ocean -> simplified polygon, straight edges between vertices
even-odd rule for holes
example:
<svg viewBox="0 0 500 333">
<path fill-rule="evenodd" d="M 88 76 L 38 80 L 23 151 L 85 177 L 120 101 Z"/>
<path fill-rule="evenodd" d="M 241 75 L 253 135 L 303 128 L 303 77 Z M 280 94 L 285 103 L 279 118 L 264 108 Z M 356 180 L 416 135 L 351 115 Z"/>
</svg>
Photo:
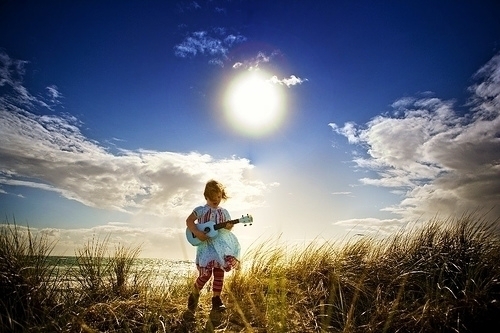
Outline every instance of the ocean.
<svg viewBox="0 0 500 333">
<path fill-rule="evenodd" d="M 154 286 L 158 286 L 180 282 L 184 282 L 186 278 L 196 273 L 195 262 L 188 260 L 176 260 L 152 258 L 135 258 L 130 271 L 129 278 L 133 278 L 137 276 L 148 276 L 148 281 Z M 75 275 L 79 275 L 77 257 L 73 256 L 49 256 L 48 261 L 54 266 L 53 276 L 57 276 L 59 281 L 63 281 L 72 283 L 76 283 Z M 103 259 L 103 265 L 106 265 L 108 259 Z"/>
</svg>

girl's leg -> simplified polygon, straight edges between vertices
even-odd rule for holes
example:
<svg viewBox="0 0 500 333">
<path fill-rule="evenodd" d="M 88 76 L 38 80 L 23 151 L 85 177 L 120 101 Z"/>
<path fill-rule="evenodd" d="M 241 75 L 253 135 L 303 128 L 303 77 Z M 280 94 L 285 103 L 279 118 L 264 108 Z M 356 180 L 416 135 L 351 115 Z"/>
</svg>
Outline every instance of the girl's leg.
<svg viewBox="0 0 500 333">
<path fill-rule="evenodd" d="M 212 285 L 213 292 L 213 296 L 220 296 L 220 295 L 222 291 L 224 279 L 224 270 L 219 268 L 214 268 L 213 271 L 213 287 Z"/>
<path fill-rule="evenodd" d="M 202 288 L 203 290 L 204 285 L 209 281 L 212 275 L 212 270 L 205 270 L 205 274 L 202 274 L 201 270 L 200 269 L 199 275 L 195 282 L 195 287 L 199 292 Z"/>
<path fill-rule="evenodd" d="M 188 309 L 189 311 L 193 312 L 197 309 L 200 293 L 200 291 L 212 276 L 212 271 L 210 270 L 204 270 L 204 273 L 200 268 L 199 273 L 199 275 L 195 282 L 193 286 L 193 289 L 188 299 Z"/>
<path fill-rule="evenodd" d="M 223 270 L 219 268 L 214 268 L 213 271 L 213 282 L 212 289 L 213 293 L 212 302 L 212 310 L 219 311 L 223 311 L 226 309 L 220 297 L 222 290 L 224 278 L 224 270 Z"/>
</svg>

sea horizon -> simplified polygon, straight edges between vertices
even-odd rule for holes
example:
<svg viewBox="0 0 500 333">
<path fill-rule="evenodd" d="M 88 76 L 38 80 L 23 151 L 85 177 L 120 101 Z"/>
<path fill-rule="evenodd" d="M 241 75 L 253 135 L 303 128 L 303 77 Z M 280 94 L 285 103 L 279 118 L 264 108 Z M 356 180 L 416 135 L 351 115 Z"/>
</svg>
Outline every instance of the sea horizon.
<svg viewBox="0 0 500 333">
<path fill-rule="evenodd" d="M 178 282 L 196 273 L 196 268 L 193 260 L 180 260 L 161 258 L 134 258 L 132 266 L 129 273 L 129 278 L 139 275 L 148 274 L 149 282 L 155 286 L 159 286 Z M 70 284 L 76 283 L 75 274 L 78 274 L 78 267 L 77 256 L 71 256 L 51 255 L 46 257 L 48 258 L 49 265 L 54 266 L 55 269 L 52 275 L 58 276 L 61 281 L 70 282 Z M 105 265 L 108 259 L 114 259 L 106 257 L 102 261 Z"/>
</svg>

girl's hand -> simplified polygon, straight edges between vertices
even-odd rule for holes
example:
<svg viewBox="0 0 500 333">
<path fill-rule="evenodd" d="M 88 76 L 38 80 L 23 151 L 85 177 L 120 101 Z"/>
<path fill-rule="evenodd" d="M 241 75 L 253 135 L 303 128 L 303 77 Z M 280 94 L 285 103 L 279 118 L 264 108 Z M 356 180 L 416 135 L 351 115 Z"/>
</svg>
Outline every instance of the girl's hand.
<svg viewBox="0 0 500 333">
<path fill-rule="evenodd" d="M 208 236 L 204 233 L 200 231 L 195 234 L 196 238 L 197 238 L 201 241 L 205 241 L 209 239 L 210 237 Z"/>
<path fill-rule="evenodd" d="M 225 227 L 225 229 L 230 230 L 233 228 L 234 224 L 232 223 L 227 223 Z"/>
</svg>

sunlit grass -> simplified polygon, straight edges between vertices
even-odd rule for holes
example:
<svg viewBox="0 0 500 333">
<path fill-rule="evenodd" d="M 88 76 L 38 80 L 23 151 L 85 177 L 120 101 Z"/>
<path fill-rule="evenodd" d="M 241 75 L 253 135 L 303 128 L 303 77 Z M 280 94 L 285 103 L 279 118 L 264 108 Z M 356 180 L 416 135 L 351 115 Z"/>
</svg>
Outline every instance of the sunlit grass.
<svg viewBox="0 0 500 333">
<path fill-rule="evenodd" d="M 433 219 L 420 228 L 400 233 L 385 239 L 358 237 L 344 244 L 312 242 L 304 248 L 288 246 L 277 238 L 254 245 L 244 256 L 242 269 L 227 275 L 223 294 L 228 310 L 219 317 L 210 313 L 210 292 L 202 291 L 199 309 L 194 318 L 185 317 L 187 296 L 195 276 L 167 276 L 159 283 L 150 271 L 132 265 L 140 253 L 140 248 L 130 249 L 120 246 L 109 252 L 108 238 L 93 238 L 76 251 L 76 265 L 71 271 L 73 284 L 61 289 L 66 277 L 57 275 L 49 258 L 53 245 L 42 237 L 34 237 L 29 229 L 17 227 L 15 223 L 3 225 L 0 235 L 0 283 L 2 299 L 0 306 L 0 325 L 7 332 L 189 332 L 205 331 L 236 332 L 481 332 L 500 324 L 500 241 L 494 228 L 499 221 L 488 221 L 473 214 L 456 219 Z"/>
</svg>

